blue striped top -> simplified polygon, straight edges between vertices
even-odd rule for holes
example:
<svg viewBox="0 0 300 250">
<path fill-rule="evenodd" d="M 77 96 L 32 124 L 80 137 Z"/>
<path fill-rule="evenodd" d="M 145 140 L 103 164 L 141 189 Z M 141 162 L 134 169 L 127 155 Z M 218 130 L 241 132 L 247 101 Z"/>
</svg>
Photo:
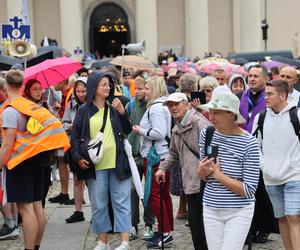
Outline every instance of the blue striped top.
<svg viewBox="0 0 300 250">
<path fill-rule="evenodd" d="M 260 167 L 260 153 L 258 144 L 254 137 L 249 133 L 241 135 L 227 135 L 221 134 L 215 130 L 211 143 L 214 146 L 218 146 L 218 154 L 220 162 L 220 168 L 223 173 L 232 178 L 242 181 L 244 186 L 246 197 L 242 197 L 228 189 L 228 188 L 221 184 L 212 177 L 208 177 L 204 193 L 203 202 L 206 206 L 213 208 L 241 208 L 255 201 L 255 197 L 254 197 L 258 183 Z M 205 141 L 206 129 L 202 129 L 200 136 L 200 157 L 202 160 L 205 156 Z"/>
</svg>

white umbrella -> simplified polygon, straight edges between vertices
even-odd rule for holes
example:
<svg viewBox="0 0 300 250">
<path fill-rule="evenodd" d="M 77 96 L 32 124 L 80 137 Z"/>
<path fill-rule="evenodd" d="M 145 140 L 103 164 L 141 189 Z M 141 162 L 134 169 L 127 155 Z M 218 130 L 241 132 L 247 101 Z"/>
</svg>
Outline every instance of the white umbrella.
<svg viewBox="0 0 300 250">
<path fill-rule="evenodd" d="M 137 193 L 140 199 L 143 200 L 144 194 L 143 189 L 140 178 L 138 170 L 134 159 L 132 155 L 132 148 L 128 140 L 126 138 L 124 141 L 124 148 L 128 158 L 131 170 L 133 182 Z"/>
</svg>

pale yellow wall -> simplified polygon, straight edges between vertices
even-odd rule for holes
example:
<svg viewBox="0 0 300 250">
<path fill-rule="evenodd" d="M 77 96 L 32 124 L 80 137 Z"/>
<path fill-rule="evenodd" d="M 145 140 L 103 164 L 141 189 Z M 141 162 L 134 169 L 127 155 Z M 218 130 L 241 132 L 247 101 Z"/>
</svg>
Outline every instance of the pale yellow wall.
<svg viewBox="0 0 300 250">
<path fill-rule="evenodd" d="M 232 0 L 208 0 L 208 11 L 209 33 L 209 49 L 211 53 L 215 51 L 222 52 L 223 56 L 227 56 L 228 51 L 232 51 L 233 49 L 233 6 Z"/>
<path fill-rule="evenodd" d="M 293 49 L 292 40 L 295 32 L 298 32 L 298 37 L 300 37 L 300 17 L 299 13 L 300 9 L 300 0 L 291 0 L 287 1 L 277 0 L 268 1 L 267 10 L 267 19 L 269 24 L 268 35 L 269 35 L 268 40 L 268 50 L 280 50 L 285 49 L 291 50 Z"/>
<path fill-rule="evenodd" d="M 185 41 L 185 9 L 184 0 L 158 0 L 157 3 L 158 25 L 158 45 L 179 45 L 183 46 Z"/>
<path fill-rule="evenodd" d="M 6 1 L 7 0 L 0 0 L 0 22 L 1 24 L 6 23 L 8 23 L 7 13 L 6 8 L 7 10 Z M 2 28 L 0 32 L 2 35 Z"/>
<path fill-rule="evenodd" d="M 42 39 L 46 36 L 57 40 L 60 46 L 61 42 L 60 27 L 60 19 L 59 0 L 33 0 L 34 21 L 35 29 L 35 42 L 38 47 L 40 47 L 40 43 Z M 71 8 L 70 11 L 71 13 Z"/>
</svg>

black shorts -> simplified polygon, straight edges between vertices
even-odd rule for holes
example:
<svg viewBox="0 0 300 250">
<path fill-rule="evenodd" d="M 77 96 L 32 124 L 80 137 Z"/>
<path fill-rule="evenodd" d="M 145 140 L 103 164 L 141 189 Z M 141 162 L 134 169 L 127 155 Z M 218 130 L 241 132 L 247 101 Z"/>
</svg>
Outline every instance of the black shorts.
<svg viewBox="0 0 300 250">
<path fill-rule="evenodd" d="M 28 159 L 15 167 L 11 170 L 6 170 L 6 178 L 7 200 L 9 202 L 30 202 L 41 201 L 44 197 L 45 176 L 46 168 L 48 166 L 42 166 L 38 164 L 38 162 Z"/>
<path fill-rule="evenodd" d="M 77 163 L 73 160 L 71 152 L 71 150 L 68 150 L 66 153 L 68 156 L 69 167 L 71 172 L 75 175 L 77 176 L 78 168 L 79 167 Z"/>
</svg>

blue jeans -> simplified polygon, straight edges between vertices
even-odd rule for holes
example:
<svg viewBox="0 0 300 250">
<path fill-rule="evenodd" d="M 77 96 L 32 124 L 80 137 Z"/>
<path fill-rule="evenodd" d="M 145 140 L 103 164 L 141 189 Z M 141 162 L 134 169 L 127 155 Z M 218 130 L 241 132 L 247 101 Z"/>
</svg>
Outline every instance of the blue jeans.
<svg viewBox="0 0 300 250">
<path fill-rule="evenodd" d="M 91 203 L 92 213 L 92 226 L 94 233 L 98 234 L 105 233 L 109 232 L 112 228 L 110 219 L 108 206 L 109 196 L 110 194 L 114 216 L 114 232 L 130 232 L 131 228 L 131 182 L 130 178 L 120 180 L 116 177 L 114 168 L 108 170 L 100 170 L 96 171 L 96 180 L 90 179 L 87 181 L 89 197 Z"/>
</svg>

